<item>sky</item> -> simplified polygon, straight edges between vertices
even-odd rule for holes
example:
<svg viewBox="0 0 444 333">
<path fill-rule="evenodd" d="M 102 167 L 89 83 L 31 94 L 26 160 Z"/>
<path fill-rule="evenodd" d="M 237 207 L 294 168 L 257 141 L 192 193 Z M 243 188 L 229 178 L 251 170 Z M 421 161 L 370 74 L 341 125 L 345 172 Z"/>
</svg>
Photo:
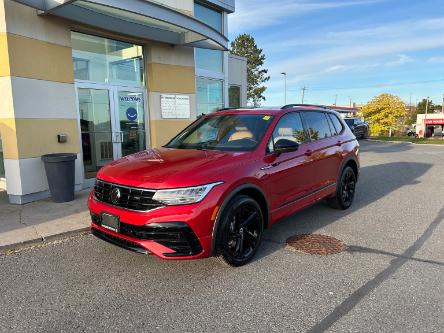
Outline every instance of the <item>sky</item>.
<svg viewBox="0 0 444 333">
<path fill-rule="evenodd" d="M 441 104 L 444 92 L 444 0 L 247 0 L 237 0 L 235 13 L 229 15 L 229 37 L 231 41 L 240 33 L 250 33 L 266 56 L 265 68 L 269 70 L 270 79 L 266 84 L 267 88 L 262 106 L 275 106 L 284 104 L 284 77 L 280 72 L 287 72 L 287 103 L 301 103 L 301 87 L 306 87 L 304 103 L 333 105 L 336 99 L 338 105 L 348 106 L 350 102 L 365 103 L 378 94 L 388 93 L 400 96 L 408 105 L 411 99 L 413 104 L 429 96 L 434 103 Z"/>
</svg>

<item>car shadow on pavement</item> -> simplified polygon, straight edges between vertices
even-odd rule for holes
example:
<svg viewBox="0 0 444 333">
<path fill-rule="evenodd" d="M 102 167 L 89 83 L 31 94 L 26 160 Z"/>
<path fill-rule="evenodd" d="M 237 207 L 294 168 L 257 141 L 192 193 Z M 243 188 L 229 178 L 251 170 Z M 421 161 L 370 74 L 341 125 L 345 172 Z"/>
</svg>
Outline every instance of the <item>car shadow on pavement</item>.
<svg viewBox="0 0 444 333">
<path fill-rule="evenodd" d="M 264 232 L 263 242 L 256 256 L 253 260 L 259 260 L 286 246 L 285 242 L 287 238 L 296 234 L 309 234 L 314 233 L 324 227 L 333 223 L 347 215 L 363 208 L 375 201 L 380 199 L 388 195 L 394 191 L 404 186 L 410 186 L 419 183 L 418 179 L 431 168 L 431 164 L 423 163 L 394 162 L 390 163 L 368 166 L 361 168 L 360 175 L 357 186 L 355 200 L 352 207 L 346 211 L 332 209 L 323 201 L 301 211 L 285 219 L 280 221 Z"/>
</svg>

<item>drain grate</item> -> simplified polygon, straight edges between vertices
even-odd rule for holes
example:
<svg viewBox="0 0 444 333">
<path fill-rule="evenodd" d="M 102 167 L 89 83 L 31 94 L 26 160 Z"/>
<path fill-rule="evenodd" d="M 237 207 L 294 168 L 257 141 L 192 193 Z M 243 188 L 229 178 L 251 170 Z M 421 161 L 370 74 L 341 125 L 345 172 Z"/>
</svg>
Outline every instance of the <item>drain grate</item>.
<svg viewBox="0 0 444 333">
<path fill-rule="evenodd" d="M 343 242 L 335 238 L 329 236 L 317 234 L 299 234 L 288 238 L 286 242 L 288 247 L 293 250 L 309 254 L 323 255 L 327 255 L 339 253 L 345 251 L 347 247 Z"/>
</svg>

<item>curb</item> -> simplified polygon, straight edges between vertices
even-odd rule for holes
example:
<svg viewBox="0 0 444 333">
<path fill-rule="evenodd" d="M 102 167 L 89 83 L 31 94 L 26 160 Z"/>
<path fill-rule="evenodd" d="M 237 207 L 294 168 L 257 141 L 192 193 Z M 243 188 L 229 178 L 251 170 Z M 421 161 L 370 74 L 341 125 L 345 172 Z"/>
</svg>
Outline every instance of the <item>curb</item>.
<svg viewBox="0 0 444 333">
<path fill-rule="evenodd" d="M 77 235 L 88 232 L 90 231 L 90 227 L 84 227 L 82 228 L 68 231 L 57 234 L 51 235 L 47 237 L 39 237 L 34 239 L 28 240 L 21 242 L 0 246 L 0 255 L 5 254 L 10 251 L 14 251 L 23 249 L 29 247 L 43 244 Z"/>
<path fill-rule="evenodd" d="M 376 142 L 394 143 L 405 143 L 420 146 L 425 146 L 440 147 L 444 147 L 444 144 L 431 144 L 423 143 L 425 144 L 410 142 L 412 141 L 391 141 L 372 139 L 366 139 L 367 141 Z"/>
</svg>

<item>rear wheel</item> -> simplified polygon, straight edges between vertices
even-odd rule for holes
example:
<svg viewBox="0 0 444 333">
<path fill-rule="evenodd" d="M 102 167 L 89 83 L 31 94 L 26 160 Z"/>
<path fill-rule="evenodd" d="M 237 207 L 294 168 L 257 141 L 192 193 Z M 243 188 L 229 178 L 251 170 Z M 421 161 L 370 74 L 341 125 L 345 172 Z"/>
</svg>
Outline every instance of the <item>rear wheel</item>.
<svg viewBox="0 0 444 333">
<path fill-rule="evenodd" d="M 218 235 L 218 253 L 224 262 L 232 266 L 241 266 L 247 264 L 254 256 L 261 243 L 261 238 L 263 230 L 264 220 L 260 206 L 255 200 L 248 196 L 240 195 L 230 201 L 223 213 L 221 226 Z"/>
<path fill-rule="evenodd" d="M 334 208 L 344 210 L 349 208 L 352 204 L 354 199 L 356 183 L 356 175 L 354 171 L 351 167 L 347 166 L 343 170 L 339 181 L 337 185 L 337 189 L 336 193 L 334 197 L 328 200 L 330 205 Z"/>
</svg>

